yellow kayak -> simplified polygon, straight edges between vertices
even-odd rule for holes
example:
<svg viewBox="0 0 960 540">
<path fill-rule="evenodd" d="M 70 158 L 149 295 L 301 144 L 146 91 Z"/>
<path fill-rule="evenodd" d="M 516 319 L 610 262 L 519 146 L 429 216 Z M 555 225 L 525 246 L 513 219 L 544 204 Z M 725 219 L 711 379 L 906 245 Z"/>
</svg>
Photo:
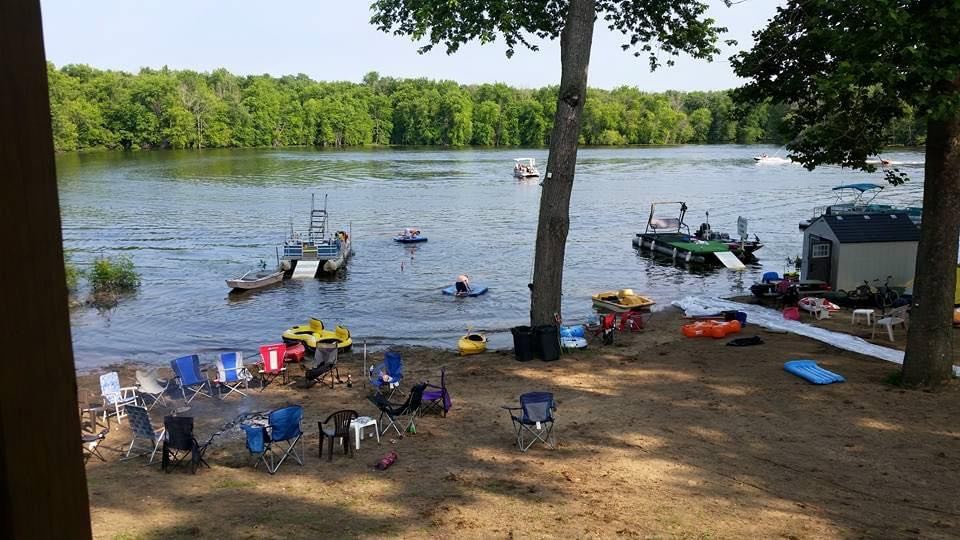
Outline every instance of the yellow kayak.
<svg viewBox="0 0 960 540">
<path fill-rule="evenodd" d="M 636 295 L 632 289 L 622 289 L 618 291 L 606 291 L 595 294 L 592 297 L 594 306 L 604 309 L 617 312 L 624 312 L 628 311 L 648 308 L 656 303 L 655 301 L 645 296 Z"/>
<path fill-rule="evenodd" d="M 478 333 L 468 333 L 468 334 L 460 338 L 458 342 L 458 347 L 460 354 L 464 356 L 469 355 L 483 353 L 486 349 L 487 340 L 485 335 Z"/>
<path fill-rule="evenodd" d="M 311 351 L 315 350 L 318 343 L 336 343 L 339 350 L 344 351 L 349 350 L 352 345 L 352 338 L 349 330 L 342 326 L 336 325 L 333 331 L 325 329 L 323 322 L 315 318 L 311 318 L 308 324 L 294 326 L 283 332 L 282 337 L 285 343 L 291 344 L 298 343 L 303 343 L 305 347 Z"/>
</svg>

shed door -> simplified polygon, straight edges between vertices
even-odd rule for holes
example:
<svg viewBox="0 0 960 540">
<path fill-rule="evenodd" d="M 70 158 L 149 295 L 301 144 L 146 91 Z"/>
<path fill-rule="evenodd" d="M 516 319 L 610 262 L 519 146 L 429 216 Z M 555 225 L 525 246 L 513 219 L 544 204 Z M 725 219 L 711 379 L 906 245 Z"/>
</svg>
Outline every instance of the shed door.
<svg viewBox="0 0 960 540">
<path fill-rule="evenodd" d="M 808 266 L 808 274 L 805 279 L 820 280 L 826 282 L 830 282 L 831 276 L 831 268 L 833 245 L 831 241 L 817 236 L 811 236 L 810 241 L 810 249 L 807 255 L 809 261 Z"/>
</svg>

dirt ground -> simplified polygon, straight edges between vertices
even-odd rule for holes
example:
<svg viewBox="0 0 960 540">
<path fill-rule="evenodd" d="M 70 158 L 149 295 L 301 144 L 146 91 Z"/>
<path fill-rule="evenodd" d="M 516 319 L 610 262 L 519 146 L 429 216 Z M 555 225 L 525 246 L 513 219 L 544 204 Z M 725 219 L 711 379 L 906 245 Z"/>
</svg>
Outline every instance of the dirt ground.
<svg viewBox="0 0 960 540">
<path fill-rule="evenodd" d="M 446 366 L 454 407 L 447 418 L 428 416 L 417 421 L 417 433 L 376 443 L 366 438 L 355 457 L 317 458 L 317 421 L 343 407 L 374 415 L 361 375 L 362 357 L 352 354 L 341 360 L 341 375 L 351 373 L 358 384 L 329 388 L 274 385 L 241 399 L 193 401 L 200 440 L 239 412 L 266 410 L 292 402 L 304 405 L 305 463 L 286 463 L 274 477 L 253 467 L 239 434 L 219 438 L 205 456 L 212 469 L 165 474 L 142 458 L 119 462 L 121 448 L 131 440 L 126 426 L 113 428 L 103 446 L 107 462 L 89 461 L 87 472 L 94 533 L 97 538 L 311 538 L 320 537 L 549 538 L 958 538 L 960 532 L 960 386 L 955 384 L 935 393 L 903 390 L 883 382 L 897 366 L 792 335 L 769 333 L 749 325 L 741 336 L 760 335 L 767 343 L 751 348 L 726 347 L 725 340 L 682 337 L 680 312 L 670 309 L 655 314 L 644 332 L 618 335 L 614 346 L 596 344 L 554 362 L 516 362 L 510 353 L 492 352 L 463 359 L 443 350 L 405 350 L 407 387 L 420 378 L 438 382 L 440 366 Z M 509 418 L 500 405 L 515 405 L 521 392 L 551 390 L 557 398 L 557 450 L 536 446 L 524 454 L 515 449 Z M 847 383 L 816 387 L 783 371 L 784 360 L 809 358 L 846 377 Z M 401 456 L 393 468 L 380 472 L 371 465 L 391 448 Z M 96 373 L 80 377 L 81 401 L 97 393 Z M 132 382 L 131 367 L 121 368 L 121 382 Z M 153 411 L 158 425 L 164 413 Z"/>
</svg>

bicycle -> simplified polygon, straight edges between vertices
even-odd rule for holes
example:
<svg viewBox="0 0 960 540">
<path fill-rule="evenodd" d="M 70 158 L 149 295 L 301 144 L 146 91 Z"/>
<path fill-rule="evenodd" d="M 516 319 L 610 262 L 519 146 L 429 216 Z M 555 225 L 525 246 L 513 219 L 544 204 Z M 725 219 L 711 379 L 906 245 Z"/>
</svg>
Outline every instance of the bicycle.
<svg viewBox="0 0 960 540">
<path fill-rule="evenodd" d="M 894 306 L 899 301 L 900 297 L 898 292 L 890 288 L 889 283 L 892 276 L 888 275 L 882 286 L 877 286 L 874 298 L 877 307 L 880 308 L 882 313 L 885 314 L 887 309 Z M 874 279 L 875 282 L 879 283 L 880 279 Z"/>
</svg>

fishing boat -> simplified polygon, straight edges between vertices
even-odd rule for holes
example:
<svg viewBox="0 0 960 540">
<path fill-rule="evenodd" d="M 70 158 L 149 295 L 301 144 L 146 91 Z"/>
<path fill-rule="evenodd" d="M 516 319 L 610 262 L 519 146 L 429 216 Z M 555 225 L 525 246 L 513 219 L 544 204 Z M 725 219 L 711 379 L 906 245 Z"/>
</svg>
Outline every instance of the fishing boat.
<svg viewBox="0 0 960 540">
<path fill-rule="evenodd" d="M 311 208 L 309 228 L 306 232 L 296 232 L 291 224 L 289 237 L 282 246 L 281 267 L 284 271 L 290 272 L 292 278 L 313 278 L 319 273 L 333 274 L 345 267 L 352 252 L 351 236 L 347 231 L 340 230 L 331 235 L 328 231 L 327 197 L 325 195 L 323 209 L 315 208 L 313 195 L 311 195 Z"/>
<path fill-rule="evenodd" d="M 515 164 L 513 170 L 513 175 L 518 178 L 539 177 L 540 173 L 534 158 L 514 158 Z"/>
<path fill-rule="evenodd" d="M 420 229 L 409 228 L 405 228 L 401 233 L 393 238 L 394 241 L 400 243 L 418 243 L 427 241 L 427 237 L 422 236 Z"/>
<path fill-rule="evenodd" d="M 480 333 L 470 332 L 465 335 L 458 340 L 458 347 L 459 353 L 463 356 L 477 354 L 484 352 L 487 346 L 487 339 L 485 335 Z"/>
<path fill-rule="evenodd" d="M 754 261 L 754 252 L 764 246 L 755 235 L 752 241 L 746 236 L 746 220 L 741 218 L 737 221 L 742 237 L 738 240 L 732 239 L 729 235 L 713 231 L 708 222 L 701 225 L 696 234 L 691 234 L 689 228 L 684 221 L 688 208 L 685 202 L 652 202 L 645 232 L 636 234 L 632 242 L 635 249 L 670 256 L 674 261 L 695 264 L 722 264 L 728 268 L 735 269 L 745 269 L 744 262 Z M 658 211 L 658 207 L 677 207 L 675 211 Z"/>
<path fill-rule="evenodd" d="M 657 302 L 645 296 L 636 295 L 632 289 L 622 289 L 618 291 L 606 291 L 597 293 L 592 296 L 594 306 L 606 310 L 616 312 L 626 312 L 634 310 L 648 309 Z"/>
<path fill-rule="evenodd" d="M 854 183 L 837 186 L 831 189 L 837 199 L 832 204 L 824 206 L 814 207 L 812 218 L 799 222 L 799 228 L 802 232 L 815 220 L 823 215 L 855 215 L 903 212 L 907 214 L 911 221 L 919 226 L 922 221 L 922 207 L 902 207 L 886 204 L 879 204 L 874 202 L 884 189 L 884 186 L 872 183 Z"/>
<path fill-rule="evenodd" d="M 349 351 L 353 343 L 350 331 L 345 327 L 338 325 L 332 330 L 326 329 L 321 319 L 311 318 L 307 324 L 293 326 L 282 333 L 282 339 L 287 345 L 303 344 L 307 350 L 313 353 L 316 349 L 318 343 L 335 343 L 338 349 L 345 352 Z"/>
<path fill-rule="evenodd" d="M 247 290 L 261 288 L 282 281 L 284 274 L 284 270 L 252 270 L 245 273 L 238 278 L 225 280 L 228 287 L 234 290 Z"/>
</svg>

